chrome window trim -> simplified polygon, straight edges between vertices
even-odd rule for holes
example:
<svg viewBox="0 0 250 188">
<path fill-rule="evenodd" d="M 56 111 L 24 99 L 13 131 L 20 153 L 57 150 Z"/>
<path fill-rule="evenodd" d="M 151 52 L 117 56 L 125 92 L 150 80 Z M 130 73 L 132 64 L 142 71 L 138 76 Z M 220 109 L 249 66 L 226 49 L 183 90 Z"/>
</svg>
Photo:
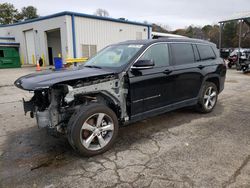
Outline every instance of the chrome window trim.
<svg viewBox="0 0 250 188">
<path fill-rule="evenodd" d="M 160 44 L 171 44 L 176 43 L 174 44 L 179 43 L 189 44 L 191 45 L 193 44 L 198 45 L 196 44 L 210 46 L 211 48 L 211 45 L 202 43 L 194 42 L 183 42 L 179 41 L 177 42 L 157 42 L 150 45 L 146 48 L 136 60 L 135 59 L 129 69 L 131 70 L 133 70 L 131 69 L 135 67 L 133 66 L 145 53 L 149 48 L 155 45 Z"/>
</svg>

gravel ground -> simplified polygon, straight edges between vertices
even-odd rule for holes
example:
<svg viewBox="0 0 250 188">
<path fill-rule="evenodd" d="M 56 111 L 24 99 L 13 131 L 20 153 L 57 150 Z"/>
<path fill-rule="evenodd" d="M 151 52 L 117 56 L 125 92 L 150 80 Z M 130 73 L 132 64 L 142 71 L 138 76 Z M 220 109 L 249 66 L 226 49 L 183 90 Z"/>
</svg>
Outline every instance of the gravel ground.
<svg viewBox="0 0 250 188">
<path fill-rule="evenodd" d="M 243 74 L 234 70 L 228 70 L 225 89 L 220 96 L 216 107 L 211 114 L 199 114 L 190 109 L 182 109 L 142 121 L 120 129 L 119 136 L 115 145 L 111 150 L 101 155 L 90 158 L 84 158 L 77 155 L 71 148 L 65 138 L 54 138 L 47 135 L 45 130 L 38 130 L 34 119 L 24 116 L 21 99 L 31 97 L 30 93 L 13 87 L 13 81 L 20 76 L 34 71 L 34 68 L 24 68 L 20 69 L 8 69 L 0 70 L 0 187 L 44 187 L 48 188 L 61 187 L 139 187 L 209 187 L 213 188 L 220 187 L 250 187 L 250 87 L 250 74 Z"/>
</svg>

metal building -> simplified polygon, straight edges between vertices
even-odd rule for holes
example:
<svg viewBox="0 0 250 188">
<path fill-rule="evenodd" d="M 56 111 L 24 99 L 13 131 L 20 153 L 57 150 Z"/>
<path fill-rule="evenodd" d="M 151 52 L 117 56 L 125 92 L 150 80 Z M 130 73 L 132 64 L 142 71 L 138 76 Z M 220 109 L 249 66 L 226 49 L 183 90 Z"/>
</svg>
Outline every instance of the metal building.
<svg viewBox="0 0 250 188">
<path fill-rule="evenodd" d="M 21 60 L 23 64 L 34 64 L 41 56 L 47 65 L 53 65 L 53 61 L 54 57 L 58 57 L 58 54 L 61 54 L 64 61 L 68 58 L 72 58 L 91 57 L 99 50 L 110 44 L 127 40 L 144 39 L 151 38 L 151 33 L 152 29 L 151 25 L 135 22 L 128 21 L 123 19 L 116 19 L 72 12 L 63 12 L 30 20 L 9 25 L 0 25 L 0 37 L 4 38 L 8 38 L 13 42 L 20 44 L 20 48 Z"/>
</svg>

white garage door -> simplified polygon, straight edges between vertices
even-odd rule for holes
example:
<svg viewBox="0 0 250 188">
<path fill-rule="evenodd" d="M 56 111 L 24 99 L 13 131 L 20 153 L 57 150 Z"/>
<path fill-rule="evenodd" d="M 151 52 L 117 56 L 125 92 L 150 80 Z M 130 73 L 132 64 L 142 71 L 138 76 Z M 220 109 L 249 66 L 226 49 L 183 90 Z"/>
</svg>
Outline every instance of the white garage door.
<svg viewBox="0 0 250 188">
<path fill-rule="evenodd" d="M 33 30 L 27 30 L 29 31 L 25 31 L 26 48 L 27 52 L 27 62 L 28 64 L 32 64 L 33 63 L 32 58 L 33 55 L 35 58 L 35 47 L 34 34 Z"/>
</svg>

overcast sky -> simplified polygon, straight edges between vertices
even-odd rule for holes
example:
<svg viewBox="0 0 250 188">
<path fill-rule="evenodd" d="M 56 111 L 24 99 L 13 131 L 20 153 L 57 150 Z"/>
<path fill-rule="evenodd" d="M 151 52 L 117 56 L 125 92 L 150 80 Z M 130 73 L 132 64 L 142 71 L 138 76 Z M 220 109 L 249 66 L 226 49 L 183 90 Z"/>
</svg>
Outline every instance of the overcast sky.
<svg viewBox="0 0 250 188">
<path fill-rule="evenodd" d="M 43 16 L 63 11 L 72 11 L 90 14 L 94 13 L 96 9 L 101 8 L 106 9 L 109 13 L 111 17 L 118 18 L 123 17 L 133 21 L 138 21 L 142 22 L 146 20 L 151 23 L 161 23 L 168 26 L 172 30 L 179 28 L 183 28 L 189 25 L 201 26 L 207 24 L 215 24 L 220 20 L 231 16 L 235 13 L 247 11 L 250 11 L 250 0 L 178 0 L 87 0 L 38 0 L 8 0 L 8 2 L 14 4 L 16 8 L 20 9 L 21 7 L 31 5 L 35 6 L 38 10 L 39 15 Z"/>
</svg>

